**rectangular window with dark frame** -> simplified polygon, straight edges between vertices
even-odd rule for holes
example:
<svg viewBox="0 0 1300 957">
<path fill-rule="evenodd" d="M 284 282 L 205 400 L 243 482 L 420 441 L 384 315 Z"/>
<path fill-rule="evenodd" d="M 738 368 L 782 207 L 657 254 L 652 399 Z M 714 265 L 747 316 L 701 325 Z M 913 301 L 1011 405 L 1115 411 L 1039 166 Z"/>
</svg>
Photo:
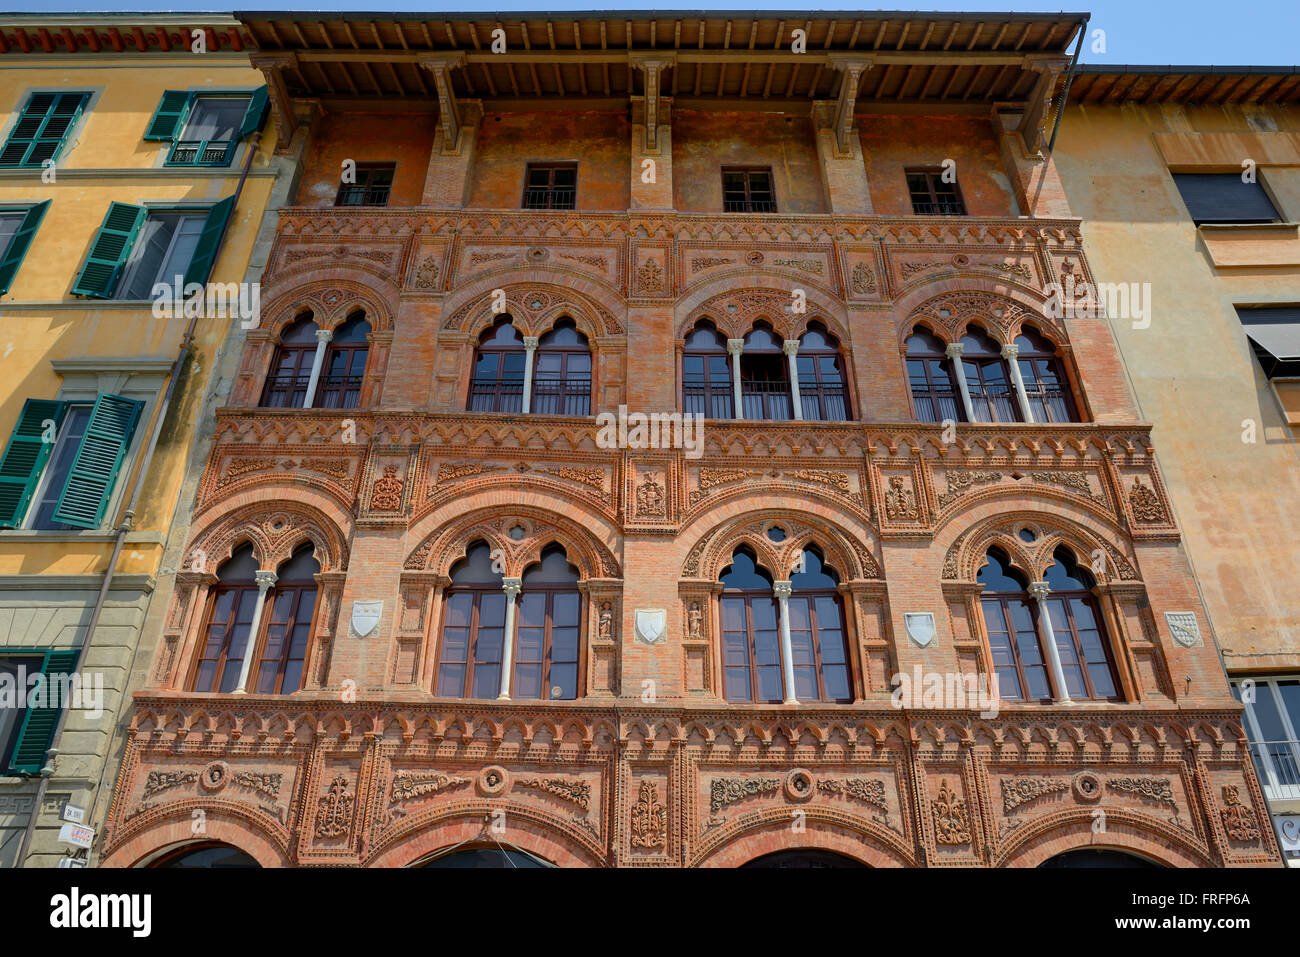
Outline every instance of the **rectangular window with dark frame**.
<svg viewBox="0 0 1300 957">
<path fill-rule="evenodd" d="M 906 171 L 906 179 L 914 215 L 966 216 L 967 212 L 956 181 L 944 182 L 944 170 L 916 169 Z"/>
<path fill-rule="evenodd" d="M 576 209 L 576 185 L 577 163 L 548 163 L 527 165 L 522 207 L 526 209 Z"/>
<path fill-rule="evenodd" d="M 772 213 L 777 212 L 771 169 L 763 168 L 724 167 L 722 171 L 723 205 L 725 212 Z"/>
<path fill-rule="evenodd" d="M 334 206 L 387 206 L 395 174 L 395 163 L 370 163 L 356 165 L 355 183 L 341 183 Z"/>
<path fill-rule="evenodd" d="M 1254 224 L 1268 224 L 1282 221 L 1279 213 L 1258 179 L 1249 182 L 1243 181 L 1242 173 L 1173 173 L 1173 178 L 1195 225 Z"/>
</svg>

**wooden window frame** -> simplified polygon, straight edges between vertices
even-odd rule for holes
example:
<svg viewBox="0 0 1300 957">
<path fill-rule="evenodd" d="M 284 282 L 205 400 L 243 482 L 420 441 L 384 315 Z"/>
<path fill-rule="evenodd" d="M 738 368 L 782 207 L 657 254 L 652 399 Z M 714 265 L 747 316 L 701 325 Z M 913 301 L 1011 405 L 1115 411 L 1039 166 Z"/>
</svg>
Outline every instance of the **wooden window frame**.
<svg viewBox="0 0 1300 957">
<path fill-rule="evenodd" d="M 232 620 L 227 622 L 225 636 L 215 659 L 204 658 L 203 654 L 212 625 L 218 599 L 221 595 L 231 592 L 250 592 L 255 596 L 258 589 L 254 582 L 242 582 L 220 583 L 210 588 L 207 597 L 207 606 L 203 617 L 195 654 L 190 666 L 185 685 L 186 690 L 198 694 L 226 694 L 232 692 L 222 692 L 220 688 L 225 669 L 230 660 L 228 655 L 233 631 L 233 619 L 237 618 L 244 595 L 238 593 L 231 604 Z M 196 686 L 203 663 L 210 660 L 216 662 L 211 689 L 200 690 Z M 250 633 L 248 640 L 248 653 L 255 651 L 256 637 Z"/>
<path fill-rule="evenodd" d="M 504 389 L 509 384 L 513 389 L 513 383 L 508 383 L 504 377 L 505 355 L 517 354 L 523 356 L 526 364 L 526 350 L 522 344 L 505 346 L 486 344 L 480 341 L 474 352 L 470 373 L 469 389 L 465 411 L 486 414 L 522 414 L 523 400 L 523 381 L 522 374 L 519 381 L 518 408 L 502 408 L 503 400 L 515 398 Z M 481 359 L 488 355 L 497 356 L 497 366 L 491 389 L 476 389 L 476 382 L 489 380 L 476 380 L 475 374 Z M 493 398 L 492 409 L 473 409 L 475 395 L 485 396 L 490 394 Z"/>
<path fill-rule="evenodd" d="M 255 649 L 255 666 L 249 670 L 250 693 L 277 695 L 287 694 L 300 690 L 305 679 L 316 623 L 316 617 L 319 606 L 320 588 L 316 581 L 278 581 L 267 593 L 259 629 L 260 634 Z M 287 622 L 286 635 L 276 667 L 272 691 L 260 691 L 261 673 L 264 665 L 273 660 L 266 657 L 266 647 L 274 616 L 275 602 L 287 593 L 293 593 L 290 616 Z M 302 659 L 302 668 L 299 679 L 299 687 L 288 692 L 282 691 L 285 672 L 290 661 L 289 652 L 292 646 L 292 632 L 300 624 L 299 618 L 303 596 L 309 590 L 314 593 L 307 622 L 308 631 Z"/>
<path fill-rule="evenodd" d="M 356 167 L 357 182 L 353 184 L 345 184 L 341 182 L 334 203 L 335 208 L 372 207 L 387 207 L 396 177 L 397 162 L 393 162 L 380 162 L 358 163 Z M 370 183 L 370 177 L 377 172 L 391 172 L 390 182 L 383 186 L 375 186 Z M 354 193 L 360 193 L 365 201 L 358 203 L 344 203 L 343 198 Z M 361 182 L 363 173 L 366 178 L 365 184 Z"/>
<path fill-rule="evenodd" d="M 803 420 L 827 422 L 854 421 L 854 413 L 848 387 L 847 365 L 840 351 L 832 348 L 803 350 L 802 346 L 796 354 L 795 371 L 799 384 Z M 806 396 L 815 395 L 818 400 L 819 411 L 825 411 L 828 396 L 838 398 L 843 404 L 846 418 L 842 419 L 811 418 L 807 415 L 808 407 Z M 833 358 L 840 377 L 839 387 L 825 385 L 818 358 Z M 805 358 L 811 359 L 812 375 L 809 380 L 813 383 L 811 387 L 806 387 L 799 361 Z"/>
<path fill-rule="evenodd" d="M 258 404 L 258 408 L 304 408 L 296 401 L 281 405 L 272 405 L 269 401 L 273 392 L 288 391 L 292 397 L 298 390 L 297 384 L 288 389 L 275 385 L 282 378 L 277 372 L 281 365 L 281 360 L 293 353 L 298 358 L 294 365 L 294 380 L 302 383 L 302 398 L 305 402 L 307 385 L 310 379 L 310 373 L 314 358 L 316 347 L 308 344 L 296 344 L 286 345 L 281 341 L 273 352 L 269 370 L 263 385 L 263 391 Z"/>
<path fill-rule="evenodd" d="M 578 189 L 578 162 L 552 161 L 545 162 L 530 162 L 526 164 L 521 206 L 525 210 L 577 210 L 576 201 Z M 572 205 L 556 205 L 555 198 L 557 191 L 563 190 L 567 191 L 568 187 L 556 187 L 554 183 L 555 171 L 562 170 L 573 170 Z M 530 187 L 531 173 L 542 170 L 548 171 L 548 183 L 546 187 Z M 545 205 L 534 205 L 530 203 L 530 193 L 543 193 L 545 197 Z"/>
<path fill-rule="evenodd" d="M 810 629 L 816 675 L 818 694 L 816 704 L 846 704 L 854 702 L 854 672 L 850 655 L 847 627 L 844 604 L 838 592 L 832 589 L 795 589 L 787 600 L 789 602 L 806 598 L 808 605 Z M 846 674 L 849 694 L 847 698 L 827 698 L 819 628 L 817 619 L 816 602 L 817 598 L 831 598 L 835 603 L 839 617 L 839 630 L 844 646 L 844 666 Z M 792 669 L 796 666 L 792 663 Z"/>
<path fill-rule="evenodd" d="M 779 208 L 776 195 L 775 180 L 771 166 L 725 166 L 721 167 L 723 213 L 766 214 L 778 213 Z M 727 209 L 727 202 L 726 178 L 728 174 L 744 174 L 744 192 L 745 196 L 743 209 Z M 767 201 L 755 201 L 752 197 L 753 191 L 750 177 L 754 174 L 762 174 L 768 178 L 768 189 L 771 199 Z M 770 202 L 771 209 L 754 209 L 754 202 Z"/>
<path fill-rule="evenodd" d="M 522 600 L 527 595 L 545 594 L 546 599 L 543 642 L 541 688 L 545 691 L 551 687 L 553 613 L 555 596 L 559 594 L 572 594 L 578 597 L 578 620 L 576 624 L 578 639 L 576 652 L 574 696 L 570 698 L 555 698 L 548 696 L 537 698 L 518 698 L 527 701 L 549 701 L 576 700 L 583 696 L 584 682 L 584 659 L 583 624 L 585 616 L 583 596 L 574 582 L 573 587 L 559 584 L 547 585 L 534 585 L 522 590 L 516 598 L 515 633 L 512 637 L 513 651 L 509 687 L 512 700 L 516 695 L 516 670 L 520 663 L 518 638 L 522 622 Z"/>
<path fill-rule="evenodd" d="M 686 368 L 687 357 L 701 359 L 704 370 L 701 384 L 691 383 L 691 388 L 701 390 L 700 398 L 704 406 L 706 419 L 735 419 L 733 375 L 731 368 L 731 360 L 725 348 L 707 349 L 698 347 L 684 346 L 682 353 L 680 402 L 683 413 L 692 414 L 688 409 L 687 392 L 688 384 Z M 719 357 L 723 358 L 726 371 L 725 383 L 720 385 L 714 382 L 709 370 L 709 359 Z M 718 399 L 729 412 L 724 418 L 707 414 L 715 409 L 715 403 Z M 687 335 L 688 340 L 694 330 Z"/>
<path fill-rule="evenodd" d="M 593 357 L 589 346 L 575 345 L 549 346 L 538 346 L 533 355 L 533 371 L 531 379 L 530 414 L 585 416 L 591 415 L 594 365 Z M 559 387 L 554 394 L 562 408 L 557 411 L 541 411 L 538 400 L 544 396 L 538 391 L 540 357 L 545 354 L 556 354 L 561 356 L 561 369 L 558 378 L 548 378 L 544 381 L 558 383 Z M 585 389 L 580 387 L 581 377 L 571 378 L 568 370 L 569 356 L 582 355 L 587 357 L 589 365 Z M 584 399 L 582 411 L 568 411 L 571 400 Z M 551 399 L 551 395 L 547 393 L 546 398 Z"/>
<path fill-rule="evenodd" d="M 969 215 L 959 183 L 955 180 L 950 184 L 944 183 L 939 179 L 944 173 L 943 168 L 931 167 L 905 168 L 904 174 L 913 216 L 965 216 Z M 956 207 L 956 211 L 946 212 L 920 212 L 916 210 L 917 203 L 910 178 L 914 176 L 924 176 L 926 180 L 926 191 L 928 195 L 928 205 L 935 208 L 949 206 Z M 946 187 L 951 186 L 956 202 L 943 200 L 936 187 L 936 180 Z"/>
<path fill-rule="evenodd" d="M 784 701 L 784 678 L 783 663 L 779 661 L 781 653 L 779 633 L 780 623 L 779 603 L 772 591 L 744 590 L 722 591 L 718 596 L 719 630 L 719 659 L 722 672 L 722 698 L 729 703 L 756 705 L 779 703 Z M 744 600 L 745 616 L 745 633 L 750 695 L 749 699 L 732 699 L 727 696 L 727 673 L 729 668 L 726 662 L 725 640 L 721 604 L 725 599 Z M 778 644 L 778 663 L 779 683 L 782 687 L 781 697 L 777 699 L 762 698 L 759 693 L 758 666 L 756 659 L 752 604 L 754 600 L 770 601 L 777 624 Z"/>
</svg>

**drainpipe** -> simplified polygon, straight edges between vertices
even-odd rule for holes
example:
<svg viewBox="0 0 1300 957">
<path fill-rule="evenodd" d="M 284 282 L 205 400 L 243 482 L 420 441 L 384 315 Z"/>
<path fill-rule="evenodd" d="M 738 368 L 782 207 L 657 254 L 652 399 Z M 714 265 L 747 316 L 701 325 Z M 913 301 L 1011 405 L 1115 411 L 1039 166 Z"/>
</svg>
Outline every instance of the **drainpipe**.
<svg viewBox="0 0 1300 957">
<path fill-rule="evenodd" d="M 1085 15 L 1081 25 L 1079 34 L 1071 63 L 1057 108 L 1052 135 L 1049 141 L 1048 154 L 1052 153 L 1068 98 L 1073 79 L 1076 72 L 1081 52 L 1082 44 L 1087 33 L 1087 28 L 1090 21 L 1090 15 Z"/>
<path fill-rule="evenodd" d="M 126 536 L 131 529 L 146 477 L 181 374 L 190 352 L 199 316 L 195 315 L 190 320 L 183 335 L 177 356 L 170 371 L 168 385 L 158 410 L 143 462 L 138 470 L 128 505 L 117 531 L 112 553 L 78 653 L 77 667 L 80 667 L 81 653 L 90 643 L 103 611 Z M 221 252 L 261 138 L 261 131 L 253 135 L 236 190 L 230 213 L 222 227 L 213 259 L 214 267 Z M 17 859 L 17 867 L 24 867 L 34 833 L 37 818 L 52 770 L 48 763 L 41 771 L 41 778 Z M 115 713 L 108 744 L 93 797 L 89 823 L 93 826 L 109 758 L 115 743 L 117 726 L 127 695 L 124 686 L 122 699 Z M 63 732 L 69 710 L 66 705 L 61 711 L 52 740 L 51 755 L 57 755 L 57 746 Z M 140 643 L 138 638 L 134 645 L 126 674 L 128 685 L 133 674 Z"/>
</svg>

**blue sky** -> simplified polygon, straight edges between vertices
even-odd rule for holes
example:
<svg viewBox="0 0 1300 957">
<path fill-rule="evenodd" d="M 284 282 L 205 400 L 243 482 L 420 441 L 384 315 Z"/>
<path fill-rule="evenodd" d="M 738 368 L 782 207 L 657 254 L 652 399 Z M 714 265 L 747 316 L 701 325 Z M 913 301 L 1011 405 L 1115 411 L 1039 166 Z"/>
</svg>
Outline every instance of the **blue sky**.
<svg viewBox="0 0 1300 957">
<path fill-rule="evenodd" d="M 1083 62 L 1098 64 L 1292 65 L 1300 62 L 1296 39 L 1300 31 L 1300 0 L 1249 0 L 1225 3 L 1218 0 L 1100 0 L 1070 4 L 1061 0 L 1001 2 L 923 0 L 918 6 L 925 10 L 1055 12 L 1092 12 L 1091 30 L 1105 30 L 1105 53 L 1094 52 L 1085 44 Z M 428 2 L 404 2 L 400 0 L 330 3 L 319 0 L 240 0 L 238 9 L 318 11 L 322 10 L 407 11 L 452 10 L 470 12 L 601 10 L 734 10 L 743 12 L 802 9 L 801 5 L 789 0 L 759 5 L 718 0 L 673 6 L 660 0 L 648 3 L 570 2 L 563 0 L 520 2 L 495 0 L 491 3 L 453 2 L 437 7 Z M 136 0 L 122 9 L 160 11 L 221 9 L 211 0 L 197 2 Z M 111 9 L 103 4 L 81 0 L 46 0 L 31 7 L 46 12 Z M 815 9 L 863 9 L 852 5 L 832 5 Z"/>
</svg>

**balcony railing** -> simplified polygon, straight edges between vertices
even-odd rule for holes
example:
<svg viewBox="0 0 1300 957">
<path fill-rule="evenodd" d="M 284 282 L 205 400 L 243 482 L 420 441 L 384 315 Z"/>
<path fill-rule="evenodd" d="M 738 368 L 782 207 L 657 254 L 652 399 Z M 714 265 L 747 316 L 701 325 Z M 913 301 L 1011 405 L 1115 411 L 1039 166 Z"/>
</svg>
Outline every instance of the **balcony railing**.
<svg viewBox="0 0 1300 957">
<path fill-rule="evenodd" d="M 793 420 L 793 409 L 790 385 L 786 382 L 767 380 L 742 380 L 742 401 L 743 417 L 748 420 Z"/>
<path fill-rule="evenodd" d="M 301 408 L 306 396 L 306 392 L 310 379 L 310 375 L 292 375 L 288 376 L 268 376 L 260 405 L 266 408 Z"/>
<path fill-rule="evenodd" d="M 392 186 L 372 186 L 348 185 L 340 188 L 336 201 L 336 206 L 387 206 Z"/>
<path fill-rule="evenodd" d="M 733 397 L 730 385 L 723 392 L 716 386 L 693 385 L 688 383 L 683 388 L 684 395 L 683 412 L 688 415 L 702 415 L 708 419 L 729 419 L 733 417 L 732 412 Z"/>
<path fill-rule="evenodd" d="M 590 398 L 591 382 L 590 378 L 576 378 L 571 376 L 565 379 L 535 379 L 532 384 L 533 394 L 530 403 L 530 412 L 539 414 L 583 416 L 589 415 L 591 403 Z"/>
<path fill-rule="evenodd" d="M 469 411 L 476 412 L 518 413 L 522 411 L 523 386 L 522 381 L 502 382 L 495 380 L 481 380 L 471 383 Z"/>
<path fill-rule="evenodd" d="M 233 140 L 208 141 L 204 140 L 179 140 L 174 142 L 166 165 L 203 166 L 228 166 L 231 153 L 237 142 Z"/>
<path fill-rule="evenodd" d="M 319 380 L 313 406 L 317 408 L 330 409 L 351 409 L 358 405 L 362 381 L 362 375 L 322 375 Z"/>
<path fill-rule="evenodd" d="M 913 202 L 913 214 L 921 216 L 966 216 L 966 210 L 963 203 L 959 202 Z"/>
<path fill-rule="evenodd" d="M 915 414 L 919 420 L 928 422 L 961 421 L 963 417 L 960 411 L 959 396 L 953 391 L 912 390 L 912 395 Z"/>
<path fill-rule="evenodd" d="M 1300 800 L 1300 741 L 1292 740 L 1253 742 L 1250 747 L 1255 765 L 1266 796 L 1269 800 Z"/>
<path fill-rule="evenodd" d="M 550 187 L 538 189 L 526 189 L 524 200 L 524 208 L 532 210 L 561 209 L 571 210 L 575 208 L 576 200 L 576 188 L 570 187 Z"/>
</svg>

